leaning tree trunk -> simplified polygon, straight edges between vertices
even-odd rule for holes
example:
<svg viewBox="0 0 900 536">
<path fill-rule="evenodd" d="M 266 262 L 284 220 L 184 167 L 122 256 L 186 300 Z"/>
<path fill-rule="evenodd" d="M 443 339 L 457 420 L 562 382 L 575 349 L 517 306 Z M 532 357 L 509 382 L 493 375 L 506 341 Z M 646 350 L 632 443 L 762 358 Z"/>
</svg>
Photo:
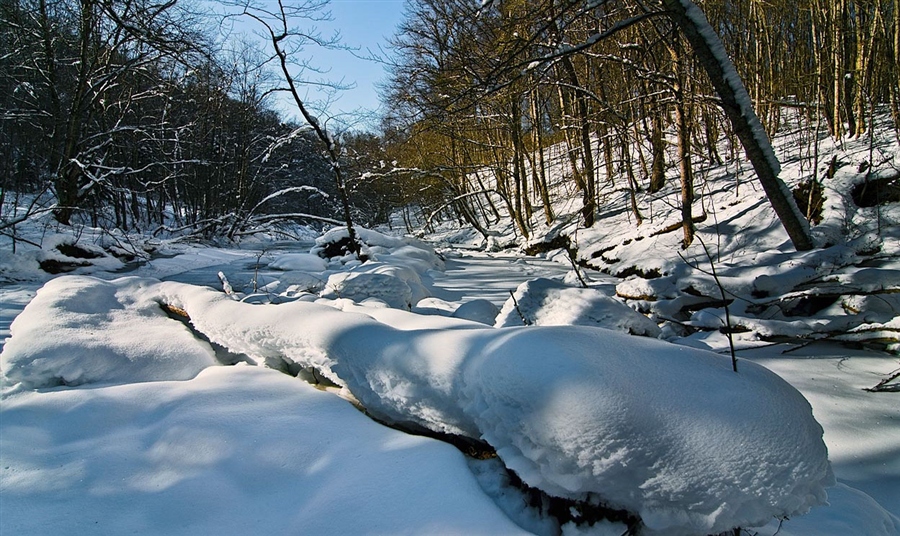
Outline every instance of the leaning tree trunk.
<svg viewBox="0 0 900 536">
<path fill-rule="evenodd" d="M 690 0 L 660 0 L 667 13 L 688 40 L 699 63 L 703 67 L 721 100 L 721 106 L 725 112 L 749 159 L 769 200 L 796 249 L 803 252 L 814 248 L 808 224 L 797 207 L 789 190 L 779 176 L 780 166 L 768 138 L 752 106 L 749 96 L 723 46 L 719 38 L 700 9 Z"/>
</svg>

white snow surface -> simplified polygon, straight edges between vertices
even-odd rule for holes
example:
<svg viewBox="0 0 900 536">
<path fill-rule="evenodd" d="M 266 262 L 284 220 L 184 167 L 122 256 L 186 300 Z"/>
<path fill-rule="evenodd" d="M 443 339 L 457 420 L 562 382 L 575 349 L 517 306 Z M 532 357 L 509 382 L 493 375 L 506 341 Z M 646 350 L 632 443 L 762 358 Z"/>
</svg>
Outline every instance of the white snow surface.
<svg viewBox="0 0 900 536">
<path fill-rule="evenodd" d="M 238 302 L 213 289 L 129 277 L 106 283 L 86 276 L 55 279 L 52 301 L 34 300 L 22 314 L 27 319 L 46 318 L 54 327 L 65 321 L 103 340 L 107 326 L 113 334 L 133 326 L 129 317 L 110 316 L 105 307 L 86 311 L 80 289 L 109 286 L 147 309 L 162 302 L 186 310 L 195 329 L 216 343 L 263 364 L 276 359 L 316 369 L 346 388 L 374 415 L 393 422 L 412 422 L 436 431 L 483 439 L 495 447 L 502 461 L 530 485 L 557 496 L 579 498 L 593 492 L 612 506 L 638 512 L 649 529 L 671 534 L 718 532 L 737 526 L 761 525 L 773 517 L 798 515 L 825 501 L 825 487 L 833 483 L 821 429 L 803 396 L 776 375 L 753 363 L 742 362 L 738 374 L 731 371 L 730 361 L 716 354 L 601 329 L 572 326 L 498 329 L 397 329 L 366 315 L 300 301 L 277 305 L 254 305 Z M 36 355 L 16 344 L 17 326 L 1 357 L 7 381 L 28 381 L 27 387 L 51 386 L 71 365 L 66 352 L 52 347 Z M 185 329 L 177 320 L 163 319 L 167 329 L 129 340 L 139 357 L 109 363 L 101 354 L 86 353 L 78 359 L 84 369 L 113 369 L 98 381 L 140 382 L 149 379 L 142 371 L 160 342 Z"/>
<path fill-rule="evenodd" d="M 11 337 L 0 355 L 0 366 L 7 380 L 27 388 L 94 383 L 127 383 L 158 380 L 182 380 L 192 378 L 205 368 L 217 363 L 213 350 L 207 343 L 194 337 L 186 327 L 168 318 L 160 306 L 145 289 L 156 284 L 151 280 L 119 279 L 111 283 L 90 277 L 66 276 L 49 281 L 11 325 Z"/>
<path fill-rule="evenodd" d="M 0 237 L 0 338 L 48 275 L 36 267 L 42 258 L 84 264 L 72 273 L 98 276 L 78 283 L 115 309 L 105 316 L 85 313 L 56 286 L 29 311 L 9 342 L 18 373 L 48 387 L 30 388 L 10 383 L 6 353 L 0 359 L 4 395 L 0 404 L 0 533 L 45 533 L 63 526 L 72 534 L 273 533 L 406 533 L 514 533 L 503 514 L 534 534 L 558 534 L 551 521 L 534 522 L 535 511 L 497 477 L 495 459 L 475 471 L 484 494 L 467 487 L 472 473 L 460 463 L 438 463 L 438 476 L 400 460 L 384 471 L 357 463 L 368 452 L 393 452 L 378 436 L 357 435 L 358 420 L 337 420 L 331 411 L 307 412 L 299 400 L 306 385 L 276 372 L 253 367 L 204 367 L 203 360 L 184 370 L 164 358 L 173 342 L 189 332 L 181 322 L 158 314 L 156 302 L 180 297 L 193 308 L 192 316 L 228 345 L 253 355 L 228 354 L 224 362 L 246 361 L 294 372 L 300 363 L 311 363 L 378 409 L 380 417 L 491 436 L 522 471 L 551 488 L 593 483 L 616 470 L 615 446 L 603 443 L 598 475 L 586 467 L 599 450 L 553 450 L 563 441 L 587 441 L 592 429 L 566 430 L 545 423 L 579 423 L 590 404 L 637 404 L 632 418 L 599 423 L 635 443 L 647 427 L 657 440 L 644 450 L 663 459 L 678 459 L 679 434 L 643 422 L 675 420 L 693 428 L 692 412 L 734 404 L 715 388 L 709 401 L 679 384 L 686 378 L 674 364 L 681 349 L 616 333 L 596 340 L 566 333 L 594 328 L 517 328 L 495 331 L 488 302 L 500 307 L 519 283 L 535 278 L 559 276 L 571 267 L 564 254 L 558 272 L 546 260 L 517 258 L 516 254 L 442 250 L 440 259 L 417 241 L 361 230 L 370 268 L 349 256 L 314 265 L 267 269 L 278 246 L 248 238 L 226 250 L 96 230 L 30 222 L 16 226 L 22 240 L 12 255 L 8 236 Z M 709 273 L 713 262 L 731 303 L 732 323 L 748 330 L 734 334 L 742 369 L 723 383 L 759 382 L 779 391 L 750 361 L 775 372 L 803 394 L 822 428 L 837 485 L 827 489 L 827 505 L 747 531 L 760 534 L 900 536 L 900 416 L 896 393 L 863 391 L 897 371 L 896 355 L 870 349 L 856 349 L 826 341 L 853 340 L 876 344 L 899 329 L 900 203 L 858 208 L 848 192 L 867 178 L 861 163 L 875 161 L 872 177 L 889 176 L 896 168 L 897 140 L 891 135 L 834 140 L 820 137 L 818 166 L 810 162 L 811 147 L 797 141 L 803 114 L 785 111 L 783 135 L 772 139 L 787 182 L 821 176 L 826 198 L 822 221 L 812 229 L 819 250 L 795 253 L 741 158 L 698 174 L 695 212 L 710 216 L 696 227 L 703 243 L 681 251 L 679 233 L 656 234 L 679 218 L 677 180 L 657 194 L 637 192 L 645 223 L 638 227 L 623 206 L 605 205 L 594 228 L 576 228 L 578 201 L 559 197 L 557 226 L 578 245 L 578 260 L 620 277 L 590 274 L 590 288 L 618 297 L 662 325 L 665 339 L 726 354 L 721 290 Z M 712 484 L 702 497 L 737 497 L 757 484 L 756 467 L 729 480 L 721 465 L 697 463 L 685 455 L 684 471 L 634 492 L 611 486 L 619 501 L 647 499 L 645 514 L 655 527 L 677 519 L 677 527 L 659 533 L 689 532 L 733 514 L 732 504 L 710 515 L 708 505 L 667 510 L 653 502 L 668 493 L 700 498 L 692 483 L 704 479 Z M 214 273 L 222 269 L 246 302 L 319 301 L 313 309 L 236 304 L 227 321 L 217 317 L 217 291 L 139 278 L 104 282 L 121 263 L 107 254 L 95 259 L 67 259 L 53 245 L 79 238 L 79 242 L 150 259 L 133 274 L 222 288 Z M 395 266 L 409 268 L 431 297 L 390 309 L 373 282 L 349 299 L 328 294 L 324 284 L 335 272 L 365 272 L 379 264 L 397 285 Z M 782 418 L 757 419 L 749 407 L 698 423 L 701 444 L 715 436 L 712 430 L 737 428 L 752 443 Z M 494 250 L 516 243 L 511 220 L 501 220 L 486 241 L 469 229 L 444 229 L 446 240 Z M 97 356 L 79 386 L 62 386 L 61 370 L 74 370 L 56 332 L 75 337 L 82 356 Z M 445 508 L 420 486 L 429 479 L 461 486 L 469 504 Z M 563 534 L 623 534 L 624 524 L 569 525 Z M 201 467 L 176 448 L 183 443 L 215 459 L 217 449 L 237 455 Z M 840 296 L 818 313 L 796 315 L 791 308 L 821 294 Z M 179 437 L 188 429 L 206 430 L 220 421 L 214 448 Z M 633 375 L 629 356 L 646 342 L 661 360 L 657 371 L 638 358 Z M 167 417 L 177 398 L 180 410 L 203 407 L 201 416 L 176 422 Z M 319 429 L 352 438 L 358 450 L 342 449 L 334 434 L 319 442 Z M 798 500 L 772 470 L 761 476 L 782 484 L 782 506 Z M 563 151 L 550 149 L 559 167 L 549 175 L 560 179 L 568 164 Z M 781 401 L 810 422 L 806 402 L 794 406 L 795 392 Z M 228 375 L 227 387 L 211 399 L 213 374 Z M 692 411 L 657 414 L 651 403 L 661 402 Z M 208 346 L 199 335 L 184 348 L 201 356 Z M 529 340 L 528 330 L 549 330 L 545 343 Z M 551 230 L 535 217 L 533 238 L 539 239 Z M 144 481 L 161 484 L 159 494 L 131 484 Z M 823 175 L 833 155 L 839 164 L 833 177 Z M 606 177 L 598 170 L 621 193 L 627 190 L 620 177 Z M 801 337 L 791 344 L 772 344 L 771 337 Z M 573 289 L 580 283 L 571 271 L 563 281 Z M 118 342 L 94 353 L 113 332 Z M 714 367 L 699 366 L 707 377 L 719 379 Z M 809 503 L 815 502 L 814 479 L 808 479 Z M 586 389 L 599 375 L 604 391 Z M 621 455 L 629 461 L 644 454 L 633 449 Z M 301 466 L 316 479 L 294 478 Z M 231 418 L 243 408 L 253 413 L 244 420 Z M 316 471 L 316 460 L 328 460 L 327 471 Z M 285 457 L 268 455 L 270 441 Z M 110 413 L 86 411 L 110 403 Z M 169 444 L 178 455 L 158 455 Z M 415 491 L 393 493 L 401 483 Z M 239 277 L 227 268 L 242 264 Z M 64 331 L 39 326 L 65 324 Z M 102 531 L 105 520 L 119 525 Z M 178 372 L 181 382 L 164 379 Z"/>
<path fill-rule="evenodd" d="M 319 256 L 309 253 L 293 253 L 278 256 L 275 260 L 268 264 L 269 267 L 277 270 L 293 271 L 321 272 L 327 270 L 327 262 Z"/>
<path fill-rule="evenodd" d="M 381 427 L 342 400 L 279 372 L 255 366 L 210 367 L 190 381 L 172 381 L 25 392 L 2 399 L 0 533 L 27 535 L 62 533 L 70 535 L 125 534 L 187 535 L 310 534 L 525 534 L 484 495 L 461 453 L 449 445 Z"/>
<path fill-rule="evenodd" d="M 522 283 L 504 305 L 496 319 L 495 328 L 526 325 L 545 326 L 580 325 L 600 327 L 622 331 L 636 335 L 659 336 L 660 330 L 656 323 L 617 300 L 596 289 L 573 287 L 560 282 L 545 278 L 538 278 Z"/>
</svg>

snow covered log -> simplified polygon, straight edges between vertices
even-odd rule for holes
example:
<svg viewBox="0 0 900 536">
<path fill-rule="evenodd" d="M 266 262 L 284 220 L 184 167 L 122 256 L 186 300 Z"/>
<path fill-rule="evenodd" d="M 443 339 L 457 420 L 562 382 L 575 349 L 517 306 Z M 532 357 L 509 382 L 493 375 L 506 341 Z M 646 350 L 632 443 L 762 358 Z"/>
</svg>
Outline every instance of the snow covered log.
<svg viewBox="0 0 900 536">
<path fill-rule="evenodd" d="M 559 497 L 585 499 L 590 493 L 612 507 L 636 512 L 648 530 L 677 535 L 718 533 L 735 527 L 763 525 L 774 517 L 798 515 L 825 501 L 825 487 L 834 483 L 821 430 L 803 396 L 774 373 L 746 361 L 735 374 L 729 360 L 716 354 L 598 328 L 573 326 L 496 329 L 461 326 L 460 320 L 430 317 L 431 328 L 408 329 L 420 317 L 399 310 L 380 318 L 339 310 L 324 304 L 297 302 L 278 305 L 252 305 L 235 301 L 212 289 L 134 278 L 107 283 L 85 277 L 66 277 L 55 280 L 53 308 L 36 299 L 23 314 L 33 330 L 41 317 L 58 324 L 70 311 L 85 314 L 81 296 L 69 289 L 114 285 L 117 305 L 168 303 L 188 312 L 195 329 L 216 343 L 261 363 L 277 359 L 318 370 L 350 390 L 372 414 L 397 423 L 410 422 L 435 430 L 483 439 L 495 447 L 503 462 L 528 484 Z M 34 370 L 37 362 L 48 386 L 63 372 L 53 370 L 54 363 L 71 366 L 63 351 L 53 346 L 28 351 L 15 343 L 24 325 L 17 319 L 0 360 L 7 381 L 41 386 Z M 100 363 L 120 370 L 105 377 L 106 381 L 126 381 L 129 367 L 141 368 L 141 360 L 177 356 L 177 350 L 155 344 L 152 339 L 168 337 L 167 329 L 136 337 L 128 359 Z M 104 322 L 73 316 L 72 329 L 114 330 L 120 317 L 97 304 L 92 313 Z M 185 329 L 178 321 L 168 320 L 171 334 Z M 91 368 L 93 355 L 82 355 L 83 367 Z"/>
</svg>

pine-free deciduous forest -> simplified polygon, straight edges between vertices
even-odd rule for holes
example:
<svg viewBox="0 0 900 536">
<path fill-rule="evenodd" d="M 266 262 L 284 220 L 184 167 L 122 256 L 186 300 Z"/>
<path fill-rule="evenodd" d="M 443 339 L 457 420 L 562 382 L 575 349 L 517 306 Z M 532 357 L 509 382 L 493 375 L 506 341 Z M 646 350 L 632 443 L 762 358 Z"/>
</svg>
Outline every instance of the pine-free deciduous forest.
<svg viewBox="0 0 900 536">
<path fill-rule="evenodd" d="M 900 535 L 900 3 L 896 0 L 407 0 L 385 47 L 361 50 L 324 28 L 331 19 L 328 0 L 0 0 L 0 534 L 289 534 Z M 338 113 L 335 99 L 353 83 L 329 78 L 326 51 L 342 51 L 383 66 L 377 113 Z"/>
</svg>

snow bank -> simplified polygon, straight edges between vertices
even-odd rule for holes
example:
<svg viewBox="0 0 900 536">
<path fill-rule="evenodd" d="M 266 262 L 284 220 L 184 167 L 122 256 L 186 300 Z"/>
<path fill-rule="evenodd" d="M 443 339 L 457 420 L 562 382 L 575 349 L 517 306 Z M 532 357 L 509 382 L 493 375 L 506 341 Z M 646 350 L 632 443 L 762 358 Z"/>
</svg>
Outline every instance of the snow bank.
<svg viewBox="0 0 900 536">
<path fill-rule="evenodd" d="M 268 265 L 271 269 L 287 271 L 321 272 L 327 270 L 327 262 L 319 256 L 309 253 L 295 253 L 293 254 L 284 254 L 279 256 Z"/>
<path fill-rule="evenodd" d="M 11 325 L 11 334 L 0 355 L 0 367 L 8 381 L 30 388 L 91 383 L 126 383 L 162 380 L 184 380 L 194 377 L 203 369 L 217 363 L 212 348 L 206 343 L 194 337 L 182 323 L 169 318 L 153 297 L 158 280 L 128 278 L 107 282 L 90 277 L 64 276 L 48 282 Z"/>
<path fill-rule="evenodd" d="M 610 297 L 595 289 L 570 287 L 560 282 L 544 278 L 538 278 L 521 284 L 511 298 L 507 300 L 496 319 L 495 328 L 526 325 L 545 326 L 580 325 L 600 327 L 653 337 L 659 336 L 661 330 L 654 322 L 615 299 Z"/>
<path fill-rule="evenodd" d="M 324 289 L 320 294 L 323 298 L 347 298 L 359 302 L 369 298 L 380 299 L 392 307 L 409 310 L 412 306 L 430 295 L 423 285 L 420 274 L 407 266 L 373 261 L 368 262 L 354 267 L 349 271 L 336 273 L 329 276 Z"/>
<path fill-rule="evenodd" d="M 147 284 L 142 280 L 116 282 L 142 298 L 140 303 L 165 302 L 187 310 L 196 329 L 217 343 L 261 362 L 282 361 L 318 370 L 348 388 L 373 415 L 393 422 L 418 424 L 433 430 L 488 440 L 503 460 L 529 484 L 554 495 L 579 499 L 592 492 L 612 506 L 638 513 L 649 529 L 670 534 L 716 533 L 735 527 L 761 525 L 775 516 L 794 516 L 825 500 L 824 488 L 833 482 L 820 427 L 804 397 L 776 375 L 759 366 L 742 360 L 739 373 L 732 373 L 730 360 L 711 353 L 602 329 L 575 326 L 496 329 L 395 329 L 371 317 L 308 302 L 256 306 L 237 302 L 213 290 L 175 283 Z M 13 361 L 6 375 L 23 377 L 38 359 Z M 55 293 L 96 284 L 80 278 L 65 278 Z M 67 309 L 51 310 L 37 303 L 33 315 L 66 317 Z M 432 322 L 453 321 L 439 317 L 428 317 Z M 79 302 L 69 299 L 67 306 L 77 308 Z"/>
<path fill-rule="evenodd" d="M 776 520 L 752 532 L 759 534 L 777 534 L 781 536 L 837 535 L 837 536 L 856 534 L 870 536 L 895 536 L 900 533 L 900 519 L 894 516 L 869 496 L 862 492 L 843 484 L 839 483 L 828 491 L 829 508 L 815 508 L 807 515 L 795 518 L 781 525 Z"/>
<path fill-rule="evenodd" d="M 376 424 L 342 400 L 275 371 L 253 367 L 211 367 L 187 382 L 160 382 L 44 392 L 28 392 L 4 398 L 0 412 L 2 514 L 0 528 L 2 534 L 66 534 L 72 536 L 104 534 L 198 535 L 299 534 L 527 534 L 505 516 L 480 489 L 462 454 L 450 446 L 430 439 L 407 435 Z"/>
<path fill-rule="evenodd" d="M 500 311 L 493 303 L 485 299 L 476 299 L 464 303 L 454 310 L 451 316 L 455 318 L 459 318 L 473 321 L 493 326 Z"/>
<path fill-rule="evenodd" d="M 271 269 L 279 271 L 266 286 L 267 297 L 278 296 L 271 301 L 293 300 L 302 292 L 314 292 L 323 298 L 334 300 L 349 299 L 358 302 L 377 300 L 394 308 L 409 310 L 420 301 L 430 296 L 426 286 L 428 270 L 443 268 L 443 262 L 429 245 L 413 239 L 389 236 L 363 228 L 356 228 L 362 247 L 364 262 L 334 246 L 348 237 L 347 229 L 339 226 L 318 238 L 315 245 L 308 254 L 288 254 L 279 256 L 268 265 Z M 322 257 L 340 250 L 345 252 L 327 259 Z"/>
</svg>

